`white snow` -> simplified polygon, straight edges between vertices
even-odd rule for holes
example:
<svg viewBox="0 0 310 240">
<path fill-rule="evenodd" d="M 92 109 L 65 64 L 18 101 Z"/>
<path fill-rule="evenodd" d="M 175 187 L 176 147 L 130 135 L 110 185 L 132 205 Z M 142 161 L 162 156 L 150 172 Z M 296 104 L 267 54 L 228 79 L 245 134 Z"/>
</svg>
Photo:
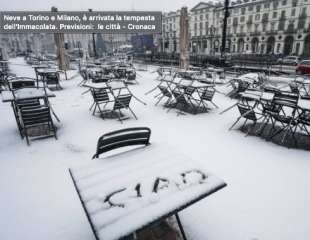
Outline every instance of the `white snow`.
<svg viewBox="0 0 310 240">
<path fill-rule="evenodd" d="M 215 94 L 215 102 L 220 108 L 203 114 L 178 116 L 174 111 L 166 112 L 161 105 L 154 106 L 155 100 L 151 94 L 146 96 L 143 94 L 157 85 L 155 68 L 150 66 L 147 72 L 139 72 L 138 80 L 140 84 L 129 87 L 137 97 L 147 102 L 147 106 L 135 101 L 132 102 L 132 107 L 140 120 L 132 118 L 121 123 L 113 119 L 105 120 L 93 116 L 88 110 L 92 102 L 90 94 L 80 95 L 88 89 L 77 87 L 82 78 L 69 79 L 76 74 L 76 71 L 67 72 L 69 80 L 61 82 L 64 89 L 60 91 L 55 91 L 56 97 L 50 99 L 54 109 L 62 123 L 55 122 L 58 127 L 58 140 L 51 138 L 33 141 L 30 147 L 20 138 L 12 110 L 9 103 L 0 103 L 0 211 L 1 215 L 0 226 L 0 240 L 30 239 L 35 240 L 89 240 L 94 238 L 68 172 L 68 168 L 92 163 L 91 157 L 95 152 L 98 137 L 105 133 L 126 127 L 147 126 L 152 129 L 151 143 L 158 145 L 168 143 L 174 148 L 189 156 L 228 184 L 226 188 L 179 213 L 189 240 L 251 240 L 255 239 L 308 240 L 310 235 L 310 191 L 310 152 L 281 147 L 256 137 L 246 137 L 238 131 L 227 130 L 239 114 L 235 109 L 221 115 L 217 114 L 235 102 L 219 94 Z M 17 58 L 10 61 L 19 65 L 11 65 L 11 69 L 18 75 L 23 76 L 34 77 L 34 70 L 28 66 L 23 66 L 23 60 Z M 140 159 L 142 164 L 149 159 Z"/>
<path fill-rule="evenodd" d="M 84 168 L 71 169 L 78 188 L 91 220 L 100 239 L 107 240 L 116 240 L 163 216 L 172 212 L 190 202 L 208 194 L 212 191 L 216 189 L 224 186 L 223 181 L 209 173 L 188 157 L 169 147 L 164 144 L 153 144 L 145 148 L 138 149 L 107 159 L 99 159 L 93 162 Z M 122 205 L 114 207 L 105 201 L 108 195 L 116 192 L 118 192 L 110 198 L 111 203 Z M 158 192 L 153 190 L 157 178 L 164 179 L 168 181 L 160 181 Z M 139 183 L 141 196 L 138 197 L 135 188 Z M 181 174 L 185 174 L 182 178 Z"/>
</svg>

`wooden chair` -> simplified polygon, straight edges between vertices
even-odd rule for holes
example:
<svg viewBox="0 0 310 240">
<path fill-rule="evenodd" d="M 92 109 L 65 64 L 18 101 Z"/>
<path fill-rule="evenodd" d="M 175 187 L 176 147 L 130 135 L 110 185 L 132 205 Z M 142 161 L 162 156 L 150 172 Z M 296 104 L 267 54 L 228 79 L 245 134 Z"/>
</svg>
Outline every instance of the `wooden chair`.
<svg viewBox="0 0 310 240">
<path fill-rule="evenodd" d="M 150 141 L 151 129 L 146 127 L 140 127 L 136 128 L 129 128 L 111 132 L 103 135 L 98 140 L 96 152 L 93 157 L 93 159 L 95 158 L 99 158 L 99 154 L 100 155 L 106 152 L 116 149 L 129 146 L 141 145 L 145 145 L 146 146 L 150 144 Z"/>
</svg>

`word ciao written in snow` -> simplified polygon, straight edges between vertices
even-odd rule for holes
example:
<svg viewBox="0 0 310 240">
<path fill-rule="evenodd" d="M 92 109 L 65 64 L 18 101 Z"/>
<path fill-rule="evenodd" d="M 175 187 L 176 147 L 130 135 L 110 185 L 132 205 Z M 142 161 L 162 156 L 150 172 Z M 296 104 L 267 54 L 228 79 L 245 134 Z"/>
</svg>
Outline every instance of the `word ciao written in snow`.
<svg viewBox="0 0 310 240">
<path fill-rule="evenodd" d="M 180 174 L 181 180 L 180 182 L 171 180 L 167 179 L 169 178 L 164 178 L 158 177 L 154 182 L 153 187 L 151 193 L 156 194 L 160 194 L 160 192 L 168 188 L 172 185 L 177 187 L 179 190 L 184 189 L 185 186 L 189 186 L 194 185 L 203 184 L 208 177 L 208 176 L 199 170 L 191 170 Z M 114 207 L 118 207 L 125 208 L 125 205 L 126 199 L 123 199 L 123 203 L 118 203 L 117 204 L 115 200 L 112 199 L 117 198 L 117 195 L 122 193 L 127 190 L 127 188 L 123 188 L 121 189 L 113 192 L 109 194 L 104 198 L 103 202 L 108 204 L 110 208 Z M 139 183 L 138 183 L 133 190 L 134 194 L 127 198 L 142 198 L 141 189 L 143 186 Z"/>
</svg>

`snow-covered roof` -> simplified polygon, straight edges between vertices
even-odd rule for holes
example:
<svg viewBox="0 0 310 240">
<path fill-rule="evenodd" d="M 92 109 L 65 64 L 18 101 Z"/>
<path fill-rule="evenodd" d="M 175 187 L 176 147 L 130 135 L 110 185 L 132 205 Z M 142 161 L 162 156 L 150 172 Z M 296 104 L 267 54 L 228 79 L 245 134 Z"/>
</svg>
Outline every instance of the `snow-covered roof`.
<svg viewBox="0 0 310 240">
<path fill-rule="evenodd" d="M 184 208 L 226 186 L 224 182 L 211 174 L 189 158 L 172 149 L 163 144 L 157 145 L 152 144 L 151 146 L 130 151 L 104 159 L 98 159 L 87 166 L 70 169 L 71 174 L 74 181 L 85 210 L 97 239 L 104 240 L 115 240 L 128 235 L 161 218 Z"/>
</svg>

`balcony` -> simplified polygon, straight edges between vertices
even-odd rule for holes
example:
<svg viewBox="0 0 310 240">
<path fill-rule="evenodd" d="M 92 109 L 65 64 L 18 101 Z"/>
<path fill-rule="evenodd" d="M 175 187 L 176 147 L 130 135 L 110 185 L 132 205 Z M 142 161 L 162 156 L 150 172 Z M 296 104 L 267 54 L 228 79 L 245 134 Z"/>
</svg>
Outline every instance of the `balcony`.
<svg viewBox="0 0 310 240">
<path fill-rule="evenodd" d="M 266 31 L 266 35 L 274 35 L 278 34 L 278 32 L 274 30 L 269 30 L 271 31 Z"/>
<path fill-rule="evenodd" d="M 261 32 L 257 31 L 250 33 L 250 36 L 260 36 L 261 34 Z"/>
</svg>

